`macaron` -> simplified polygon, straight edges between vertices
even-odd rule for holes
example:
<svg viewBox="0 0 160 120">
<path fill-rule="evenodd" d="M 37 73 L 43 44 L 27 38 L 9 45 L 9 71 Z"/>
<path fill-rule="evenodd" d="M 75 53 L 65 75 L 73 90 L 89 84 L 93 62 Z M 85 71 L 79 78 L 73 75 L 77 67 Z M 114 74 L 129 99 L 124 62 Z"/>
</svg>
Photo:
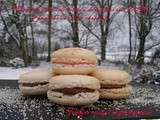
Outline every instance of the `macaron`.
<svg viewBox="0 0 160 120">
<path fill-rule="evenodd" d="M 100 82 L 101 86 L 105 86 L 107 89 L 107 87 L 110 88 L 117 88 L 122 87 L 129 83 L 130 83 L 130 76 L 127 72 L 119 70 L 102 69 L 97 69 L 96 72 L 95 72 L 91 75 L 93 76 L 100 80 Z"/>
<path fill-rule="evenodd" d="M 132 91 L 132 86 L 130 85 L 126 85 L 125 87 L 119 88 L 112 88 L 108 89 L 102 88 L 99 90 L 100 94 L 100 98 L 103 99 L 110 99 L 115 100 L 122 99 L 126 99 L 131 95 Z"/>
<path fill-rule="evenodd" d="M 18 83 L 19 83 L 19 89 L 21 90 L 22 94 L 26 96 L 33 95 L 40 95 L 47 94 L 48 86 L 48 82 L 51 77 L 52 79 L 53 73 L 52 75 L 52 70 L 50 70 L 38 69 L 27 73 L 25 73 L 21 75 L 20 75 Z"/>
<path fill-rule="evenodd" d="M 100 91 L 99 89 L 100 94 L 100 98 L 113 99 L 121 99 L 129 97 L 129 95 L 130 95 L 132 91 L 132 87 L 129 85 L 128 85 L 130 82 L 130 76 L 127 72 L 119 70 L 112 70 L 102 69 L 98 69 L 97 71 L 92 74 L 92 76 L 97 77 L 95 78 L 99 79 L 101 86 Z"/>
<path fill-rule="evenodd" d="M 60 74 L 65 75 L 76 74 L 85 75 L 93 73 L 96 69 L 97 59 L 96 55 L 93 52 L 86 49 L 80 48 L 62 48 L 64 49 L 60 49 L 54 52 L 53 52 L 51 61 L 54 65 L 53 68 L 55 74 Z"/>
<path fill-rule="evenodd" d="M 48 99 L 52 102 L 63 105 L 75 106 L 84 105 L 88 105 L 96 102 L 99 98 L 99 94 L 98 90 L 100 87 L 100 85 L 99 80 L 93 77 L 82 75 L 60 75 L 54 77 L 49 80 L 49 89 L 47 93 Z"/>
</svg>

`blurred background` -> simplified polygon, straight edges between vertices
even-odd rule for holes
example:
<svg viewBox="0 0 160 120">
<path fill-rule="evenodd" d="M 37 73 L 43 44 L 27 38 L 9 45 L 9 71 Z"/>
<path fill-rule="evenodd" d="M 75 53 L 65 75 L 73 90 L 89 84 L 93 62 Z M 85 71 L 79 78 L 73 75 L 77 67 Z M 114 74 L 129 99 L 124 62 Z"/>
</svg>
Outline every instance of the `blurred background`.
<svg viewBox="0 0 160 120">
<path fill-rule="evenodd" d="M 160 0 L 58 0 L 0 0 L 0 79 L 18 79 L 19 75 L 25 72 L 38 68 L 47 68 L 53 66 L 49 63 L 52 52 L 61 48 L 74 47 L 82 47 L 93 51 L 97 54 L 99 67 L 122 69 L 130 73 L 135 81 L 146 83 L 160 84 Z"/>
</svg>

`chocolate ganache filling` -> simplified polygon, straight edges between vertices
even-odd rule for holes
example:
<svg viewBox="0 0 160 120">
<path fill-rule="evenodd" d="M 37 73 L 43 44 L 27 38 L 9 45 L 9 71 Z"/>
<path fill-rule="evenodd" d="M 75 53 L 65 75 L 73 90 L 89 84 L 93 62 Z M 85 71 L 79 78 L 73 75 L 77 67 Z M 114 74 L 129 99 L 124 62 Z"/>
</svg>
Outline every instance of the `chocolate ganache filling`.
<svg viewBox="0 0 160 120">
<path fill-rule="evenodd" d="M 74 95 L 82 92 L 85 93 L 87 92 L 88 94 L 88 92 L 91 93 L 95 91 L 96 90 L 86 88 L 82 88 L 77 87 L 73 88 L 69 88 L 57 89 L 55 89 L 51 91 L 57 92 L 64 93 L 62 94 L 69 95 Z"/>
<path fill-rule="evenodd" d="M 126 86 L 127 85 L 107 85 L 101 84 L 101 89 L 111 89 L 122 88 Z"/>
<path fill-rule="evenodd" d="M 42 86 L 43 85 L 49 84 L 46 82 L 43 83 L 22 83 L 22 86 L 30 87 L 34 87 L 40 85 Z"/>
</svg>

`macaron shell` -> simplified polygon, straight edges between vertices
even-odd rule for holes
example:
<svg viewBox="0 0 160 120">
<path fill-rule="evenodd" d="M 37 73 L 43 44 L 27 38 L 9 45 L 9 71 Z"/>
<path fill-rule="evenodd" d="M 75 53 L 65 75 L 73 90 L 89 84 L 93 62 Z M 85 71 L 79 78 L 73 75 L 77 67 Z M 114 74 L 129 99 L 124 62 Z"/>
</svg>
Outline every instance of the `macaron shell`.
<svg viewBox="0 0 160 120">
<path fill-rule="evenodd" d="M 114 89 L 101 89 L 99 90 L 100 94 L 100 98 L 103 99 L 127 99 L 132 93 L 132 87 L 129 85 L 126 86 L 126 87 Z"/>
<path fill-rule="evenodd" d="M 119 70 L 112 70 L 102 69 L 98 69 L 97 71 L 92 74 L 92 76 L 93 76 L 100 80 L 100 83 L 106 85 L 125 85 L 129 83 L 131 81 L 130 78 L 129 74 L 127 72 Z"/>
<path fill-rule="evenodd" d="M 53 70 L 55 74 L 71 75 L 78 74 L 82 75 L 86 75 L 91 74 L 96 71 L 96 66 L 92 66 L 94 67 L 54 67 Z"/>
<path fill-rule="evenodd" d="M 76 62 L 77 63 L 80 59 L 80 62 L 84 60 L 85 61 L 89 61 L 87 62 L 95 63 L 96 65 L 97 61 L 97 58 L 94 52 L 91 51 L 86 49 L 80 48 L 65 48 L 58 50 L 54 52 L 53 52 L 51 61 L 53 62 L 51 63 L 57 63 L 55 62 L 59 63 L 63 62 L 61 63 L 72 63 Z"/>
<path fill-rule="evenodd" d="M 96 91 L 92 93 L 79 93 L 75 95 L 69 96 L 70 95 L 65 95 L 62 93 L 52 91 L 48 91 L 47 93 L 48 99 L 52 102 L 63 105 L 77 106 L 82 105 L 87 105 L 95 103 L 99 98 L 99 93 L 100 92 Z"/>
<path fill-rule="evenodd" d="M 30 72 L 26 73 L 25 73 L 21 75 L 20 74 L 19 81 L 17 82 L 22 83 L 41 83 L 48 82 L 49 79 L 53 76 L 55 75 L 53 74 L 52 70 L 48 69 L 47 70 L 43 69 L 37 69 Z"/>
<path fill-rule="evenodd" d="M 28 96 L 39 95 L 43 95 L 47 94 L 48 88 L 48 84 L 44 85 L 40 85 L 33 87 L 27 87 L 19 85 L 19 88 L 24 96 Z"/>
<path fill-rule="evenodd" d="M 51 78 L 49 81 L 49 90 L 58 89 L 69 88 L 73 88 L 77 87 L 82 88 L 97 89 L 101 88 L 100 87 L 100 85 L 99 80 L 98 80 L 95 78 L 90 76 L 82 75 L 59 75 L 61 76 L 56 76 Z"/>
</svg>

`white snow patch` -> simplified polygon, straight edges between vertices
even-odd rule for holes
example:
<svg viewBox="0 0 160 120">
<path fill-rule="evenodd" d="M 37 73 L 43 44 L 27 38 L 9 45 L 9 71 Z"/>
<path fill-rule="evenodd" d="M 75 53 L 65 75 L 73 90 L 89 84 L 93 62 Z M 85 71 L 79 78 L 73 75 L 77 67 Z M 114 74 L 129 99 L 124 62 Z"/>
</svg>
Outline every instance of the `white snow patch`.
<svg viewBox="0 0 160 120">
<path fill-rule="evenodd" d="M 41 62 L 40 65 L 40 66 L 33 68 L 32 67 L 22 68 L 17 69 L 10 67 L 0 67 L 0 80 L 18 80 L 20 75 L 25 73 L 28 72 L 29 72 L 36 69 L 46 69 L 50 68 L 51 69 L 52 68 L 52 64 L 50 63 L 45 62 Z"/>
</svg>

